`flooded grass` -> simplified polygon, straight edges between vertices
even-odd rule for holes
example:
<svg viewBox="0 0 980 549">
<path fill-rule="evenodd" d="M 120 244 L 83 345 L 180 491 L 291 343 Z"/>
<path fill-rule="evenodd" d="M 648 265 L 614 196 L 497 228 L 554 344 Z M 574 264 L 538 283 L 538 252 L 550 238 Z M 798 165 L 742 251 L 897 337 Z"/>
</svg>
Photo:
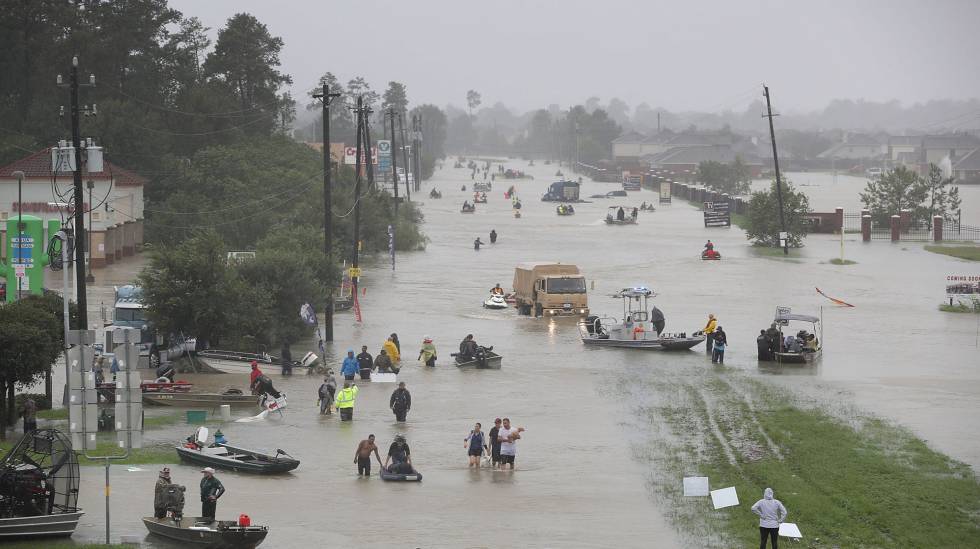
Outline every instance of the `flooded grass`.
<svg viewBox="0 0 980 549">
<path fill-rule="evenodd" d="M 853 265 L 857 263 L 856 261 L 846 259 L 834 258 L 829 261 L 830 264 L 843 266 L 848 265 Z"/>
<path fill-rule="evenodd" d="M 178 458 L 173 445 L 165 444 L 154 444 L 138 449 L 131 449 L 126 459 L 115 459 L 111 461 L 111 465 L 129 465 L 174 463 Z M 117 446 L 114 440 L 100 440 L 97 444 L 97 448 L 89 453 L 96 456 L 115 455 L 121 455 L 125 452 Z M 104 465 L 105 461 L 98 459 L 89 459 L 79 452 L 78 457 L 79 465 Z"/>
<path fill-rule="evenodd" d="M 939 306 L 939 310 L 944 312 L 959 313 L 969 313 L 980 314 L 980 306 L 971 304 L 961 303 L 951 304 L 945 303 L 940 305 Z"/>
<path fill-rule="evenodd" d="M 930 252 L 954 257 L 971 261 L 980 261 L 980 246 L 949 246 L 927 245 L 923 248 Z"/>
<path fill-rule="evenodd" d="M 650 465 L 663 468 L 650 485 L 668 505 L 675 526 L 699 545 L 710 547 L 747 547 L 758 543 L 758 521 L 748 508 L 771 486 L 789 510 L 789 521 L 800 525 L 806 547 L 973 547 L 980 532 L 980 486 L 970 468 L 930 449 L 924 442 L 903 429 L 872 417 L 837 418 L 810 403 L 796 402 L 783 390 L 724 371 L 715 371 L 709 377 L 688 382 L 652 384 L 662 405 L 647 409 L 651 422 L 667 425 L 672 437 L 659 437 L 651 430 L 650 448 L 660 445 Z M 712 490 L 734 485 L 739 495 L 739 506 L 714 511 L 709 497 L 684 498 L 680 488 L 682 476 L 708 476 Z"/>
<path fill-rule="evenodd" d="M 37 419 L 56 420 L 67 420 L 69 412 L 67 408 L 57 408 L 55 409 L 39 410 L 37 413 Z"/>
</svg>

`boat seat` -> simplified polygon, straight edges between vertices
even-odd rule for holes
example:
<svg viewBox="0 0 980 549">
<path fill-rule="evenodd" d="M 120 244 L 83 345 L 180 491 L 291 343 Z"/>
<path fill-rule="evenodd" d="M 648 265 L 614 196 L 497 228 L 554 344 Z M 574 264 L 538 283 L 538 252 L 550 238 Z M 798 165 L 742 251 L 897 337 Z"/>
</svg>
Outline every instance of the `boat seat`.
<svg viewBox="0 0 980 549">
<path fill-rule="evenodd" d="M 201 452 L 212 455 L 223 455 L 228 453 L 227 449 L 223 447 L 204 447 Z"/>
<path fill-rule="evenodd" d="M 230 454 L 222 456 L 229 459 L 236 459 L 244 457 L 248 457 L 246 455 L 242 454 Z"/>
</svg>

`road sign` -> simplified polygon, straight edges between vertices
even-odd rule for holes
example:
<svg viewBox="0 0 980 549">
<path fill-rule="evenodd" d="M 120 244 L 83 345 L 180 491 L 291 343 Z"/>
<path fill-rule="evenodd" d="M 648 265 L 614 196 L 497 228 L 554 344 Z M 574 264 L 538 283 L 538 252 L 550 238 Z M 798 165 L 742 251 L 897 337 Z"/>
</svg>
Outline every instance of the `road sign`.
<svg viewBox="0 0 980 549">
<path fill-rule="evenodd" d="M 362 272 L 361 268 L 357 267 L 352 267 L 348 269 L 348 274 L 350 278 L 360 278 L 362 273 Z"/>
<path fill-rule="evenodd" d="M 354 165 L 357 151 L 355 147 L 345 147 L 345 154 L 344 163 L 347 165 Z M 377 165 L 379 161 L 377 147 L 371 147 L 372 160 L 372 164 Z M 361 149 L 361 163 L 362 165 L 366 164 L 366 150 Z M 390 144 L 389 146 L 389 152 L 390 150 Z"/>
<path fill-rule="evenodd" d="M 391 153 L 391 140 L 378 140 L 377 145 L 378 157 L 390 157 Z"/>
<path fill-rule="evenodd" d="M 345 157 L 343 162 L 348 165 L 352 165 L 355 164 L 356 151 L 356 147 L 345 147 L 344 152 Z"/>
<path fill-rule="evenodd" d="M 22 264 L 14 264 L 15 276 L 18 278 L 24 278 L 26 271 L 26 265 Z"/>
</svg>

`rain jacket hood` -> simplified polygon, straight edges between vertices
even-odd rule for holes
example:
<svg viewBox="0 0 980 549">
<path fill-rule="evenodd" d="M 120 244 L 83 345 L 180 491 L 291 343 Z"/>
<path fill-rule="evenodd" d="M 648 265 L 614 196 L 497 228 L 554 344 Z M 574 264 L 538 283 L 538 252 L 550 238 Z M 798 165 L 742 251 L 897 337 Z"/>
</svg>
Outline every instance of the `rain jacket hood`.
<svg viewBox="0 0 980 549">
<path fill-rule="evenodd" d="M 786 509 L 780 501 L 774 498 L 774 494 L 772 488 L 766 488 L 764 492 L 764 498 L 756 502 L 750 510 L 760 517 L 759 526 L 763 528 L 778 528 L 780 523 L 784 521 L 788 514 Z"/>
</svg>

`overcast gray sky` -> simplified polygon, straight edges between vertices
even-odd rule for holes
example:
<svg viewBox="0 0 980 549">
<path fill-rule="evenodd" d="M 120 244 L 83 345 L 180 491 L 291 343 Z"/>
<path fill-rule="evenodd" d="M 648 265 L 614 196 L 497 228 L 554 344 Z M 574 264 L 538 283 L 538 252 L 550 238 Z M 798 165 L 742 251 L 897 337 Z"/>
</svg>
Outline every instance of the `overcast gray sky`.
<svg viewBox="0 0 980 549">
<path fill-rule="evenodd" d="M 819 109 L 832 99 L 900 100 L 905 104 L 943 98 L 968 98 L 980 96 L 980 0 L 822 0 L 802 1 L 726 0 L 553 0 L 452 0 L 170 0 L 170 5 L 190 16 L 197 16 L 215 33 L 234 12 L 250 12 L 286 41 L 281 60 L 299 91 L 310 88 L 324 71 L 331 71 L 344 82 L 356 75 L 364 76 L 379 92 L 393 79 L 407 84 L 410 102 L 465 105 L 465 91 L 476 88 L 486 106 L 500 101 L 521 111 L 557 103 L 566 108 L 596 94 L 604 103 L 615 96 L 633 106 L 642 102 L 675 110 L 741 110 L 755 97 L 763 80 L 770 85 L 777 107 L 787 111 Z"/>
</svg>

